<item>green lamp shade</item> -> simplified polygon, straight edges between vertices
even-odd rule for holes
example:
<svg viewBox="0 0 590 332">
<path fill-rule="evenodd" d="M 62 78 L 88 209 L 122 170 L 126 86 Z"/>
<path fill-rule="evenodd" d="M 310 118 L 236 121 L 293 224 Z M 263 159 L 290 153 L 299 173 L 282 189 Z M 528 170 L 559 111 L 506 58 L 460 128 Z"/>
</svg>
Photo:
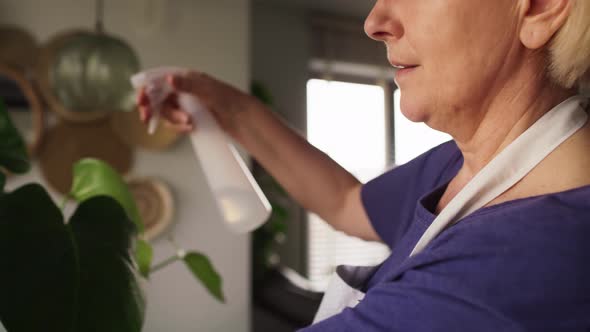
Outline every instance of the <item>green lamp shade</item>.
<svg viewBox="0 0 590 332">
<path fill-rule="evenodd" d="M 78 34 L 70 39 L 58 50 L 49 71 L 50 84 L 54 94 L 61 103 L 70 111 L 83 112 L 131 110 L 134 104 L 134 92 L 129 80 L 130 76 L 138 72 L 140 67 L 138 58 L 133 50 L 122 40 L 103 33 L 96 33 L 86 32 Z"/>
</svg>

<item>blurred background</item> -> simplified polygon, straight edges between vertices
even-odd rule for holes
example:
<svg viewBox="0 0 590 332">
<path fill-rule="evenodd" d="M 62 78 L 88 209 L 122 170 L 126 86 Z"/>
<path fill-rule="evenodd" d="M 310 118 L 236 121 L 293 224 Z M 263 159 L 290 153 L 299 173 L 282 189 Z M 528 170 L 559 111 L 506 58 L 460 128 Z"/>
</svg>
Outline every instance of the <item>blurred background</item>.
<svg viewBox="0 0 590 332">
<path fill-rule="evenodd" d="M 133 109 L 132 96 L 126 77 L 138 70 L 165 65 L 188 67 L 208 73 L 260 98 L 310 141 L 364 182 L 450 138 L 404 119 L 397 106 L 399 97 L 382 45 L 369 39 L 363 32 L 363 21 L 374 1 L 344 0 L 51 0 L 0 0 L 0 95 L 28 143 L 34 169 L 26 176 L 10 176 L 7 189 L 33 181 L 44 183 L 58 203 L 70 186 L 72 162 L 86 156 L 102 158 L 126 176 L 144 218 L 157 263 L 175 252 L 175 244 L 207 254 L 223 278 L 226 304 L 217 303 L 179 264 L 153 274 L 146 287 L 148 305 L 144 331 L 292 331 L 310 323 L 336 264 L 372 265 L 380 263 L 388 254 L 388 249 L 379 243 L 369 243 L 337 233 L 318 217 L 302 209 L 245 152 L 240 150 L 275 209 L 266 225 L 249 235 L 235 235 L 224 226 L 189 142 L 162 127 L 152 136 L 148 136 Z"/>
</svg>

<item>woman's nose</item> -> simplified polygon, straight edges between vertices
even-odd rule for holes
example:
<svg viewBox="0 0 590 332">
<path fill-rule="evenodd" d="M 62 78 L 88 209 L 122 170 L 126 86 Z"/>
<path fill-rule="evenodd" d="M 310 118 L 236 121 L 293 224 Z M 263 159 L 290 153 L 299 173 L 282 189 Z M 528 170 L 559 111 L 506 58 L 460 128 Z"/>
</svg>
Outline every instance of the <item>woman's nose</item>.
<svg viewBox="0 0 590 332">
<path fill-rule="evenodd" d="M 365 21 L 364 29 L 366 34 L 371 38 L 378 41 L 386 41 L 391 38 L 400 39 L 403 34 L 403 28 L 400 21 L 396 16 L 393 6 L 394 1 L 386 0 L 377 0 L 372 10 Z"/>
</svg>

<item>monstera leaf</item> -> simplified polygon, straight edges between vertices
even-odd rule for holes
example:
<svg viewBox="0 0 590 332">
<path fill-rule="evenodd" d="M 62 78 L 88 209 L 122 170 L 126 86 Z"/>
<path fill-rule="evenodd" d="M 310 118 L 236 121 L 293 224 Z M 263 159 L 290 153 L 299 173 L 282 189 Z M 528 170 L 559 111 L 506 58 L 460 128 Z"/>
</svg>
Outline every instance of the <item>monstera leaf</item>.
<svg viewBox="0 0 590 332">
<path fill-rule="evenodd" d="M 89 195 L 84 195 L 86 187 L 79 185 L 85 178 L 93 178 L 93 174 L 100 173 L 99 166 L 86 167 L 75 183 L 79 183 L 77 195 L 84 198 L 67 225 L 60 210 L 41 186 L 34 184 L 24 186 L 10 193 L 4 193 L 5 176 L 0 171 L 0 261 L 4 265 L 0 274 L 0 322 L 10 332 L 31 331 L 66 332 L 93 331 L 140 332 L 143 323 L 145 302 L 139 289 L 137 278 L 130 254 L 130 250 L 135 228 L 129 216 L 134 216 L 132 207 L 127 206 L 129 213 L 113 198 L 104 195 L 113 194 L 107 190 L 91 191 Z M 24 142 L 0 102 L 0 166 L 14 173 L 25 173 L 30 168 Z M 101 179 L 114 183 L 122 181 L 118 175 L 106 176 L 102 173 Z M 117 187 L 119 195 L 111 195 L 126 204 L 124 190 Z"/>
<path fill-rule="evenodd" d="M 129 253 L 134 228 L 126 213 L 113 198 L 102 196 L 93 197 L 81 203 L 68 224 L 64 224 L 61 212 L 41 186 L 34 184 L 22 187 L 11 193 L 0 196 L 0 260 L 4 265 L 0 278 L 0 319 L 9 332 L 30 331 L 110 331 L 121 332 L 140 331 L 143 322 L 145 302 L 140 292 Z"/>
<path fill-rule="evenodd" d="M 12 172 L 17 173 L 26 173 L 30 168 L 26 146 L 22 138 L 13 124 L 10 117 L 5 108 L 4 104 L 0 99 L 0 167 L 3 167 Z M 0 183 L 4 182 L 1 178 Z M 2 187 L 0 187 L 1 192 Z"/>
<path fill-rule="evenodd" d="M 139 233 L 143 233 L 144 226 L 134 199 L 127 185 L 119 174 L 111 166 L 104 162 L 96 159 L 87 158 L 79 161 L 74 165 L 74 178 L 70 196 L 79 202 L 83 202 L 88 199 L 94 197 L 104 195 L 114 198 L 125 210 L 130 219 L 133 221 Z M 153 249 L 149 243 L 139 238 L 135 250 L 135 258 L 142 276 L 148 277 L 153 255 Z"/>
<path fill-rule="evenodd" d="M 128 215 L 134 223 L 140 233 L 143 233 L 143 223 L 133 197 L 126 184 L 116 170 L 106 163 L 96 159 L 89 158 L 78 161 L 74 166 L 74 177 L 70 196 L 80 203 L 88 199 L 97 196 L 105 195 L 114 198 L 126 211 Z"/>
<path fill-rule="evenodd" d="M 0 170 L 0 261 L 3 265 L 0 274 L 0 322 L 9 332 L 49 331 L 54 332 L 140 332 L 144 318 L 145 302 L 138 284 L 139 280 L 130 254 L 133 242 L 139 270 L 145 277 L 149 274 L 153 254 L 151 246 L 140 238 L 135 242 L 137 229 L 141 235 L 143 224 L 132 196 L 122 178 L 109 165 L 97 160 L 85 159 L 75 165 L 73 186 L 70 194 L 79 204 L 67 225 L 61 212 L 44 189 L 39 184 L 29 184 L 8 193 L 4 192 L 5 176 Z M 0 167 L 15 173 L 24 173 L 30 168 L 24 142 L 0 103 Z M 191 252 L 184 258 L 185 264 L 216 298 L 222 301 L 221 279 L 207 258 L 200 254 Z"/>
<path fill-rule="evenodd" d="M 63 222 L 63 218 L 60 211 L 41 187 L 36 185 L 29 185 L 9 194 L 0 196 L 0 260 L 5 265 L 0 276 L 0 319 L 8 331 L 71 331 L 75 309 L 76 289 L 76 259 L 74 249 L 74 243 Z"/>
<path fill-rule="evenodd" d="M 134 229 L 125 212 L 117 202 L 110 197 L 98 196 L 82 202 L 72 217 L 68 226 L 76 242 L 76 252 L 78 259 L 78 265 L 79 295 L 75 331 L 105 331 L 122 332 L 141 331 L 144 316 L 145 302 L 140 291 L 130 255 L 131 240 Z"/>
</svg>

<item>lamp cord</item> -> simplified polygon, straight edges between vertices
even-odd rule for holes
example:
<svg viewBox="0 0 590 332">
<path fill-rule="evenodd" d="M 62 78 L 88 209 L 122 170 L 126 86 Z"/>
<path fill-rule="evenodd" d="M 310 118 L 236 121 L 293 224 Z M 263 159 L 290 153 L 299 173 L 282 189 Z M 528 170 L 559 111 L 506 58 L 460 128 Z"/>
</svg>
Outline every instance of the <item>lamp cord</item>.
<svg viewBox="0 0 590 332">
<path fill-rule="evenodd" d="M 102 0 L 96 0 L 95 3 L 95 28 L 98 33 L 102 33 L 104 30 L 104 23 L 103 25 L 104 17 L 104 1 Z"/>
</svg>

